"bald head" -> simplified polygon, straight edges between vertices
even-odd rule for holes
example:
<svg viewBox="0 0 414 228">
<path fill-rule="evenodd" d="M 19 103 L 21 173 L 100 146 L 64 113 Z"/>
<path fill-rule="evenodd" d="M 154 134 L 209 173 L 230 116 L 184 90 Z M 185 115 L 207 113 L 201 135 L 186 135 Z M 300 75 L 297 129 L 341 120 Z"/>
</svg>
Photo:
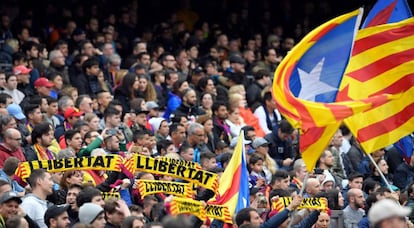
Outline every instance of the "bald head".
<svg viewBox="0 0 414 228">
<path fill-rule="evenodd" d="M 306 183 L 306 192 L 309 196 L 313 197 L 318 193 L 320 192 L 320 183 L 318 179 L 314 178 L 309 178 Z"/>
<path fill-rule="evenodd" d="M 10 128 L 6 130 L 4 134 L 5 137 L 11 137 L 15 138 L 16 136 L 19 137 L 20 137 L 20 132 L 17 130 L 13 128 Z"/>
<path fill-rule="evenodd" d="M 17 130 L 13 128 L 9 128 L 4 132 L 4 136 L 5 144 L 9 147 L 11 151 L 15 151 L 19 148 L 22 141 L 21 133 Z"/>
</svg>

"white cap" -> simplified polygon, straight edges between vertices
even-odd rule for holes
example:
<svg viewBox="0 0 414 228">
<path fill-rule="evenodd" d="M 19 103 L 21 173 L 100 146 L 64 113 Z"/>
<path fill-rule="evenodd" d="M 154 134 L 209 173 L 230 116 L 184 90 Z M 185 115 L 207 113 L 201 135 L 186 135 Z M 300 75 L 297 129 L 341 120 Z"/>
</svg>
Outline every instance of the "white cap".
<svg viewBox="0 0 414 228">
<path fill-rule="evenodd" d="M 394 217 L 403 217 L 408 216 L 411 212 L 411 208 L 405 207 L 403 207 L 396 202 L 396 201 L 389 199 L 384 199 L 374 203 L 374 204 L 370 209 L 368 213 L 368 217 L 370 222 L 373 226 L 377 224 L 383 220 Z"/>
</svg>

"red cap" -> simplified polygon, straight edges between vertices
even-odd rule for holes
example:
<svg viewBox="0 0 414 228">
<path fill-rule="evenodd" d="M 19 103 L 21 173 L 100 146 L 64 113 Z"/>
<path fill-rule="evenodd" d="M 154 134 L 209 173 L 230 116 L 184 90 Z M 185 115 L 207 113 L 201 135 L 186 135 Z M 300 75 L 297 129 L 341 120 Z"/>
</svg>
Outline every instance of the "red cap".
<svg viewBox="0 0 414 228">
<path fill-rule="evenodd" d="M 36 87 L 40 87 L 44 86 L 43 87 L 51 88 L 55 85 L 46 78 L 42 77 L 41 77 L 39 78 L 34 82 L 34 86 Z"/>
<path fill-rule="evenodd" d="M 65 111 L 64 116 L 64 118 L 67 119 L 71 117 L 79 117 L 83 115 L 85 113 L 81 111 L 80 111 L 76 108 L 69 108 Z"/>
<path fill-rule="evenodd" d="M 19 65 L 15 67 L 14 66 L 13 71 L 15 75 L 25 74 L 29 74 L 31 71 L 32 70 L 23 65 Z"/>
</svg>

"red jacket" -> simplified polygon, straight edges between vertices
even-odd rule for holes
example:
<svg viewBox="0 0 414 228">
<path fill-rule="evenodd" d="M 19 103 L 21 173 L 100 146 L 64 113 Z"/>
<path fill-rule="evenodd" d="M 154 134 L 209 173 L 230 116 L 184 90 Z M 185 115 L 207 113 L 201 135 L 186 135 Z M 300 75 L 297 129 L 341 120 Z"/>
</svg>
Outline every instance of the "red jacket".
<svg viewBox="0 0 414 228">
<path fill-rule="evenodd" d="M 4 163 L 7 158 L 11 157 L 15 157 L 19 159 L 19 160 L 23 162 L 27 160 L 26 159 L 22 150 L 20 146 L 16 151 L 12 152 L 9 148 L 8 146 L 3 143 L 0 143 L 0 168 L 3 168 Z"/>
</svg>

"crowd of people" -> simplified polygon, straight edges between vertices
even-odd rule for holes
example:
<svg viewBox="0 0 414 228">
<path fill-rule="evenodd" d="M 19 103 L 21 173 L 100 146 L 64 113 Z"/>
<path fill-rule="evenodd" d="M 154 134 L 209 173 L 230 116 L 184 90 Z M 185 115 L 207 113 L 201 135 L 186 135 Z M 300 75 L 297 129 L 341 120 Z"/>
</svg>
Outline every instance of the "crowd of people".
<svg viewBox="0 0 414 228">
<path fill-rule="evenodd" d="M 95 15 L 81 22 L 72 16 L 72 11 L 64 9 L 65 26 L 39 35 L 39 31 L 34 32 L 34 17 L 23 17 L 17 22 L 6 13 L 1 15 L 0 36 L 0 227 L 136 227 L 223 227 L 223 222 L 207 218 L 205 222 L 191 215 L 171 216 L 170 205 L 173 196 L 162 193 L 141 197 L 137 187 L 140 180 L 180 181 L 166 175 L 136 172 L 132 178 L 122 172 L 99 170 L 48 172 L 43 169 L 32 170 L 29 178 L 23 181 L 15 178 L 15 172 L 20 163 L 27 161 L 62 159 L 90 156 L 118 155 L 125 158 L 135 154 L 157 158 L 164 157 L 198 163 L 206 171 L 222 174 L 230 160 L 240 134 L 245 138 L 246 162 L 250 173 L 248 177 L 250 194 L 250 207 L 240 210 L 234 218 L 234 224 L 240 227 L 294 227 L 412 227 L 414 202 L 414 158 L 406 161 L 393 146 L 371 153 L 379 172 L 345 126 L 341 127 L 319 159 L 313 172 L 308 173 L 298 149 L 298 132 L 280 115 L 271 91 L 272 76 L 280 61 L 294 47 L 297 37 L 286 36 L 280 26 L 271 31 L 239 35 L 245 31 L 242 26 L 237 29 L 231 22 L 243 23 L 243 11 L 225 26 L 204 22 L 188 30 L 188 21 L 181 20 L 163 22 L 137 36 L 131 25 L 132 10 L 100 18 Z M 328 198 L 327 210 L 300 209 L 291 217 L 304 198 Z M 214 197 L 214 191 L 197 187 L 194 199 L 206 202 Z M 280 197 L 294 197 L 289 205 L 279 210 L 271 205 Z M 102 198 L 104 192 L 119 192 L 120 198 Z M 336 211 L 343 211 L 343 215 L 334 219 L 331 214 Z"/>
</svg>

